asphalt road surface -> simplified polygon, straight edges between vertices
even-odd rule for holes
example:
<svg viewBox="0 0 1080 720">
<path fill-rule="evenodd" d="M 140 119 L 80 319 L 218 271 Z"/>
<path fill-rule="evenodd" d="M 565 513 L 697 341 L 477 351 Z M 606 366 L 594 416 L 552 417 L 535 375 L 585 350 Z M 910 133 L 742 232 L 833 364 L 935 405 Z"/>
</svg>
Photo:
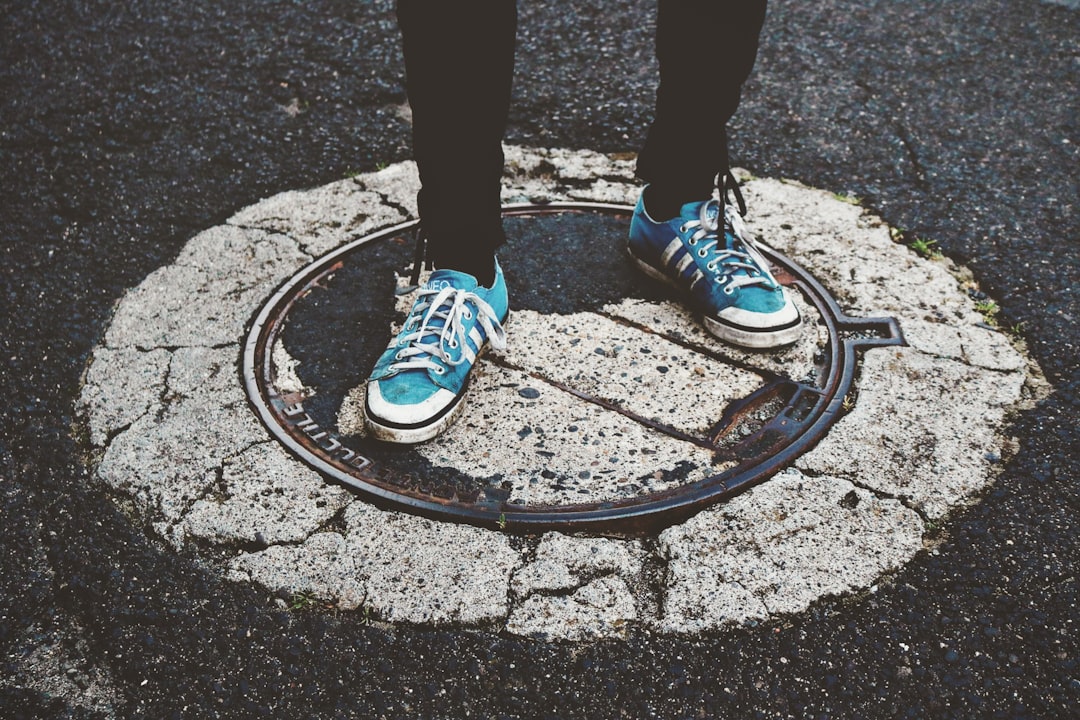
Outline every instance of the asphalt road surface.
<svg viewBox="0 0 1080 720">
<path fill-rule="evenodd" d="M 254 0 L 126 3 L 26 0 L 0 3 L 0 351 L 0 384 L 7 405 L 0 419 L 0 717 L 691 718 L 1070 717 L 1080 703 L 1077 585 L 1080 258 L 1077 220 L 1080 71 L 1080 13 L 1073 2 L 773 0 L 757 66 L 732 129 L 735 162 L 756 175 L 790 178 L 848 196 L 973 270 L 982 290 L 1000 307 L 996 322 L 1023 337 L 1050 384 L 1049 397 L 1014 419 L 1017 454 L 1005 459 L 995 487 L 937 528 L 939 543 L 870 593 L 818 602 L 807 612 L 762 625 L 685 638 L 635 633 L 625 640 L 568 646 L 464 631 L 380 627 L 355 614 L 282 609 L 258 589 L 233 584 L 151 539 L 95 481 L 75 405 L 85 364 L 122 293 L 174 256 L 191 236 L 272 192 L 318 185 L 410 156 L 399 38 L 390 2 Z M 518 63 L 509 143 L 635 153 L 651 114 L 655 69 L 652 51 L 653 2 L 521 2 Z M 689 27 L 687 42 L 724 41 Z"/>
</svg>

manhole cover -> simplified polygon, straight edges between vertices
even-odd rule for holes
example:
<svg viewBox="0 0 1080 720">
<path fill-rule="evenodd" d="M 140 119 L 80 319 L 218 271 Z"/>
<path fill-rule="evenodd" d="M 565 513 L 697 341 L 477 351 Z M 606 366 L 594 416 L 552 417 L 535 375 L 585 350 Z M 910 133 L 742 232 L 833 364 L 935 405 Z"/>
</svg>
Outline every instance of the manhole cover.
<svg viewBox="0 0 1080 720">
<path fill-rule="evenodd" d="M 243 370 L 248 396 L 272 434 L 306 463 L 382 505 L 437 518 L 510 531 L 579 530 L 613 533 L 654 531 L 770 477 L 816 443 L 849 405 L 859 351 L 869 347 L 904 344 L 897 323 L 892 317 L 855 318 L 845 315 L 819 282 L 788 258 L 766 248 L 779 280 L 793 289 L 808 327 L 795 346 L 765 353 L 740 351 L 711 339 L 674 301 L 669 290 L 642 277 L 621 253 L 632 208 L 596 202 L 507 206 L 504 212 L 510 243 L 499 252 L 511 292 L 510 345 L 503 353 L 489 353 L 476 369 L 466 411 L 452 429 L 434 441 L 414 447 L 391 446 L 366 437 L 359 419 L 365 376 L 411 303 L 407 283 L 417 222 L 400 224 L 351 241 L 295 273 L 265 304 L 255 318 L 244 347 Z"/>
</svg>

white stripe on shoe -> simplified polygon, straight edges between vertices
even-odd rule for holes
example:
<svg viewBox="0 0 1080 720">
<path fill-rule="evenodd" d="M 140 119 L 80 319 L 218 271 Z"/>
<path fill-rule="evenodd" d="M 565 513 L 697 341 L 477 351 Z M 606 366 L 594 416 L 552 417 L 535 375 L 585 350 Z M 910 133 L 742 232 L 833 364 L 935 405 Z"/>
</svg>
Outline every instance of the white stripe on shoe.
<svg viewBox="0 0 1080 720">
<path fill-rule="evenodd" d="M 676 237 L 668 244 L 661 255 L 660 260 L 662 265 L 670 265 L 673 257 L 681 250 L 684 250 L 682 243 L 678 237 Z"/>
</svg>

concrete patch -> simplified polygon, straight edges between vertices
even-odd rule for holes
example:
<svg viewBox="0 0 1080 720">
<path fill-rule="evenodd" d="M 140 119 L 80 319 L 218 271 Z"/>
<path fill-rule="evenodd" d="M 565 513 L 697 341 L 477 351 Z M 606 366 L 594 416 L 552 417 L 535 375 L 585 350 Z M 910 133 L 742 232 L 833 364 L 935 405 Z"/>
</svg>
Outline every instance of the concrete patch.
<svg viewBox="0 0 1080 720">
<path fill-rule="evenodd" d="M 641 597 L 649 587 L 642 576 L 646 554 L 640 542 L 595 538 L 570 537 L 559 533 L 549 533 L 543 536 L 532 560 L 514 574 L 511 587 L 517 602 L 507 624 L 509 632 L 545 639 L 576 641 L 623 633 L 640 615 L 639 607 L 649 607 L 651 598 Z"/>
<path fill-rule="evenodd" d="M 262 552 L 242 554 L 229 563 L 228 576 L 234 580 L 257 583 L 284 598 L 317 598 L 320 602 L 338 607 L 344 610 L 354 610 L 363 606 L 366 599 L 366 593 L 362 577 L 358 577 L 346 539 L 339 532 L 318 532 L 299 545 L 275 545 Z"/>
<path fill-rule="evenodd" d="M 511 633 L 545 639 L 557 639 L 573 641 L 589 640 L 623 633 L 637 617 L 634 599 L 625 582 L 620 577 L 606 576 L 584 585 L 568 596 L 530 596 L 512 615 L 506 628 Z"/>
<path fill-rule="evenodd" d="M 145 349 L 176 347 L 220 347 L 238 344 L 252 312 L 270 293 L 283 276 L 312 259 L 298 249 L 296 242 L 286 236 L 225 225 L 210 229 L 192 239 L 175 262 L 156 271 L 129 293 L 118 308 L 107 332 L 105 346 L 111 348 L 135 347 Z"/>
<path fill-rule="evenodd" d="M 660 537 L 661 552 L 668 560 L 670 586 L 658 624 L 663 631 L 692 632 L 715 628 L 734 619 L 741 622 L 760 620 L 770 615 L 800 612 L 819 598 L 869 586 L 880 574 L 897 568 L 921 548 L 923 524 L 919 516 L 896 500 L 884 499 L 849 482 L 830 477 L 810 477 L 790 469 L 729 502 L 703 512 L 682 525 L 666 530 Z"/>
<path fill-rule="evenodd" d="M 504 620 L 509 611 L 508 585 L 511 573 L 521 561 L 520 553 L 512 547 L 508 537 L 476 528 L 450 525 L 404 514 L 378 511 L 363 503 L 354 503 L 346 513 L 348 546 L 354 561 L 358 577 L 362 578 L 368 591 L 368 601 L 378 617 L 392 622 L 481 624 Z"/>
<path fill-rule="evenodd" d="M 230 563 L 230 576 L 259 583 L 283 595 L 306 593 L 349 610 L 364 607 L 369 617 L 392 622 L 439 624 L 455 623 L 471 625 L 504 621 L 509 611 L 508 586 L 510 574 L 520 561 L 520 555 L 510 547 L 509 538 L 474 528 L 447 525 L 400 513 L 383 512 L 356 502 L 346 512 L 347 532 L 319 532 L 297 547 L 279 545 L 257 553 L 242 554 Z"/>
<path fill-rule="evenodd" d="M 795 465 L 802 470 L 844 477 L 887 496 L 901 498 L 934 520 L 989 483 L 1000 445 L 995 431 L 1002 426 L 1005 409 L 1020 400 L 1024 375 L 987 370 L 948 359 L 937 358 L 906 348 L 890 348 L 868 353 L 863 364 L 857 402 L 849 415 L 840 420 L 814 450 L 799 458 Z M 958 402 L 957 393 L 960 388 L 980 402 Z"/>
<path fill-rule="evenodd" d="M 388 197 L 415 194 L 419 184 L 408 167 L 394 166 L 372 176 L 370 180 L 360 178 L 340 181 L 306 191 L 287 191 L 242 210 L 228 220 L 230 225 L 264 230 L 289 236 L 310 256 L 317 257 L 354 238 L 376 229 L 405 221 L 410 208 L 386 202 Z M 368 187 L 381 188 L 380 192 Z"/>
<path fill-rule="evenodd" d="M 143 415 L 108 444 L 97 473 L 109 486 L 129 497 L 150 521 L 172 523 L 180 520 L 194 502 L 216 485 L 223 463 L 257 442 L 266 441 L 265 429 L 247 410 L 245 401 L 221 407 L 221 398 L 209 395 L 203 398 L 172 401 L 158 412 Z M 194 437 L 201 428 L 207 437 Z"/>
<path fill-rule="evenodd" d="M 631 582 L 642 572 L 645 552 L 640 541 L 603 538 L 570 537 L 560 533 L 552 532 L 543 535 L 532 560 L 514 575 L 512 587 L 514 594 L 521 598 L 537 592 L 564 591 L 583 585 L 585 579 L 601 575 L 618 575 Z"/>
<path fill-rule="evenodd" d="M 130 425 L 160 403 L 171 356 L 169 351 L 160 348 L 147 351 L 131 348 L 113 349 L 102 347 L 97 349 L 86 378 L 82 398 L 88 412 L 90 439 L 95 446 L 103 447 L 114 433 Z"/>
<path fill-rule="evenodd" d="M 325 483 L 304 465 L 293 458 L 277 443 L 269 442 L 256 445 L 223 462 L 220 488 L 195 502 L 179 526 L 179 533 L 216 543 L 231 544 L 272 544 L 301 542 L 329 521 L 351 501 L 351 495 L 343 488 Z M 260 478 L 258 483 L 251 482 L 250 478 Z"/>
<path fill-rule="evenodd" d="M 1022 400 L 1030 363 L 975 310 L 959 270 L 946 261 L 924 259 L 894 242 L 881 220 L 829 194 L 777 179 L 745 182 L 752 231 L 820 279 L 849 315 L 898 317 L 910 347 L 867 350 L 847 413 L 817 447 L 777 477 L 654 537 L 636 540 L 561 536 L 513 540 L 505 534 L 376 509 L 296 461 L 273 442 L 250 410 L 236 368 L 245 326 L 273 289 L 309 262 L 341 243 L 415 215 L 416 167 L 405 162 L 379 172 L 266 199 L 192 239 L 174 263 L 157 270 L 124 297 L 88 371 L 81 399 L 92 444 L 102 452 L 97 473 L 163 541 L 196 553 L 217 546 L 206 558 L 236 581 L 257 583 L 294 605 L 331 605 L 386 622 L 458 625 L 573 642 L 618 635 L 637 625 L 675 633 L 694 633 L 801 611 L 820 597 L 866 589 L 921 549 L 927 518 L 937 522 L 993 480 L 994 465 L 1007 445 L 1001 434 L 1008 410 Z M 493 362 L 482 362 L 465 412 L 455 429 L 420 449 L 434 466 L 458 467 L 508 483 L 513 497 L 569 502 L 580 488 L 614 500 L 648 485 L 658 487 L 682 467 L 705 468 L 709 461 L 669 447 L 616 413 L 568 403 L 552 389 L 570 377 L 639 414 L 679 428 L 699 428 L 708 421 L 694 402 L 672 403 L 666 398 L 707 396 L 714 406 L 753 388 L 747 365 L 798 379 L 813 371 L 813 357 L 828 340 L 812 319 L 805 338 L 783 352 L 747 354 L 714 341 L 677 304 L 626 299 L 592 313 L 552 316 L 521 312 L 510 329 L 510 347 Z M 633 161 L 585 152 L 508 148 L 504 201 L 566 200 L 634 203 Z M 358 432 L 362 386 L 349 394 L 338 413 L 341 428 Z M 281 348 L 271 358 L 293 389 L 302 390 L 297 361 Z M 731 365 L 704 365 L 672 338 L 731 359 Z M 629 325 L 664 329 L 644 346 Z M 494 439 L 510 435 L 523 439 L 512 453 Z"/>
</svg>

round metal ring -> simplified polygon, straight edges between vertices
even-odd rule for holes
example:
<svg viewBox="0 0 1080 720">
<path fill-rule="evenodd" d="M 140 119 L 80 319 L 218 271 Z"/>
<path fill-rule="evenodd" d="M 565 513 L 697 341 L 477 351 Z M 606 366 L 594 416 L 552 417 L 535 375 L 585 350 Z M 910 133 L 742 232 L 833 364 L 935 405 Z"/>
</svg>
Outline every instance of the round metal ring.
<svg viewBox="0 0 1080 720">
<path fill-rule="evenodd" d="M 468 523 L 507 531 L 538 532 L 550 530 L 622 534 L 649 532 L 673 523 L 769 478 L 815 444 L 841 415 L 853 384 L 859 352 L 872 347 L 905 344 L 897 322 L 891 317 L 858 318 L 846 316 L 823 286 L 795 262 L 768 248 L 762 248 L 781 282 L 797 289 L 816 310 L 827 329 L 828 342 L 815 359 L 817 366 L 812 382 L 775 377 L 751 395 L 728 406 L 704 436 L 692 438 L 653 422 L 652 428 L 708 449 L 735 463 L 722 472 L 664 491 L 629 498 L 559 505 L 528 506 L 509 502 L 504 494 L 482 492 L 465 497 L 413 478 L 403 483 L 394 465 L 365 455 L 311 416 L 302 400 L 276 389 L 271 352 L 295 303 L 364 249 L 417 230 L 417 220 L 389 227 L 347 243 L 294 274 L 272 295 L 253 319 L 242 352 L 242 377 L 252 406 L 272 435 L 302 460 L 330 478 L 357 490 L 376 504 L 443 520 Z M 504 207 L 504 218 L 591 213 L 623 217 L 633 212 L 631 207 L 597 203 L 514 204 Z M 734 435 L 731 431 L 742 419 L 764 407 L 771 408 L 768 418 L 756 423 L 752 432 Z M 583 398 L 603 405 L 601 398 Z"/>
</svg>

